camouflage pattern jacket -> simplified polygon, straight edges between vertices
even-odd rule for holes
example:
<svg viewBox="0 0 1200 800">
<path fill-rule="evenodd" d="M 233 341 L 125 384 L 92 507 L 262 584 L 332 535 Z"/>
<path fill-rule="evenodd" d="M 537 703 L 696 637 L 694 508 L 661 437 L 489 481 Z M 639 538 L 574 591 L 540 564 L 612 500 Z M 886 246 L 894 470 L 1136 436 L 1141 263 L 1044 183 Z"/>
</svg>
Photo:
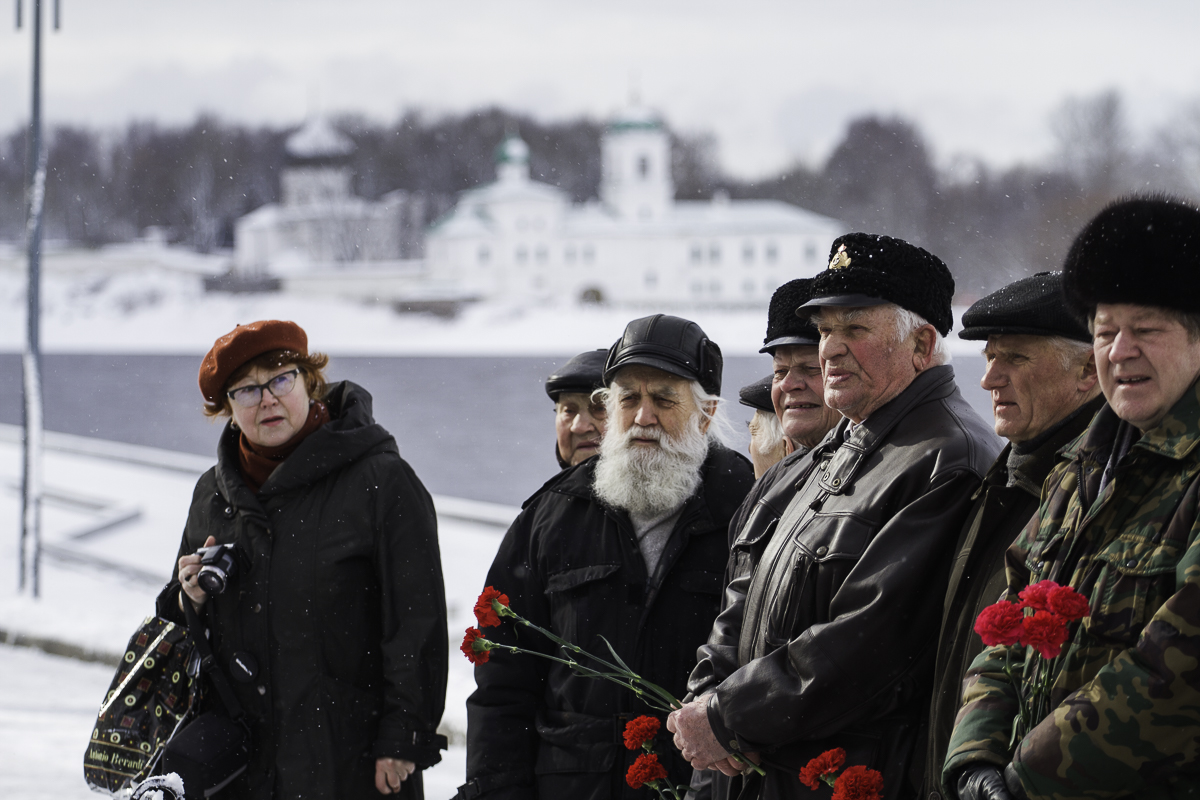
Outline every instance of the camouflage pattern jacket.
<svg viewBox="0 0 1200 800">
<path fill-rule="evenodd" d="M 1200 664 L 1200 523 L 1197 504 L 1200 480 L 1200 381 L 1187 390 L 1159 426 L 1144 433 L 1120 462 L 1101 493 L 1101 477 L 1122 423 L 1109 407 L 1102 409 L 1082 436 L 1067 446 L 1044 486 L 1038 514 L 1022 532 L 1006 556 L 1010 600 L 1025 586 L 1047 578 L 1069 584 L 1090 598 L 1090 617 L 1074 625 L 1062 655 L 1051 663 L 1054 672 L 1049 714 L 1010 751 L 1008 744 L 1017 707 L 1015 688 L 1002 669 L 1009 647 L 988 648 L 972 663 L 943 773 L 943 785 L 952 785 L 957 774 L 971 762 L 1012 763 L 1029 798 L 1106 798 L 1130 795 L 1150 799 L 1195 796 L 1200 789 Z M 1024 663 L 1025 650 L 1014 647 L 1013 663 Z M 1022 691 L 1029 692 L 1033 676 L 1019 677 Z"/>
</svg>

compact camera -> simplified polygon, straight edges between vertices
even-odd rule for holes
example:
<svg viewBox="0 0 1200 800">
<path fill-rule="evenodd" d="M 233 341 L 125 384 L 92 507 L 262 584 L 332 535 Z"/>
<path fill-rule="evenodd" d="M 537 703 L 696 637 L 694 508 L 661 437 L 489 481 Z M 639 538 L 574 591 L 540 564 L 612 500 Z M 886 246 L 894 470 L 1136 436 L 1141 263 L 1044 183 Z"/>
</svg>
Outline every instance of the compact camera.
<svg viewBox="0 0 1200 800">
<path fill-rule="evenodd" d="M 209 595 L 221 595 L 238 574 L 240 562 L 239 554 L 234 544 L 220 544 L 212 546 L 199 548 L 197 552 L 201 557 L 201 568 L 197 576 L 198 585 Z"/>
</svg>

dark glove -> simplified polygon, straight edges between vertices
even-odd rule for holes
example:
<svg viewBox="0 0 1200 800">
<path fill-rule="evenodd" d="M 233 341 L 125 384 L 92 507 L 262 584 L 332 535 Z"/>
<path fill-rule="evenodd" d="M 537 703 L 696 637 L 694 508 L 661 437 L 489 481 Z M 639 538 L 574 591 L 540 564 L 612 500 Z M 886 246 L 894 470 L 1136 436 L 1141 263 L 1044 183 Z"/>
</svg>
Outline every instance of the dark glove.
<svg viewBox="0 0 1200 800">
<path fill-rule="evenodd" d="M 1029 800 L 1027 794 L 1024 789 L 1012 763 L 1010 763 L 1004 768 L 1003 776 L 1007 787 L 1014 800 Z"/>
<path fill-rule="evenodd" d="M 1000 769 L 992 764 L 974 764 L 967 767 L 960 773 L 957 782 L 957 789 L 959 800 L 1013 800 Z"/>
</svg>

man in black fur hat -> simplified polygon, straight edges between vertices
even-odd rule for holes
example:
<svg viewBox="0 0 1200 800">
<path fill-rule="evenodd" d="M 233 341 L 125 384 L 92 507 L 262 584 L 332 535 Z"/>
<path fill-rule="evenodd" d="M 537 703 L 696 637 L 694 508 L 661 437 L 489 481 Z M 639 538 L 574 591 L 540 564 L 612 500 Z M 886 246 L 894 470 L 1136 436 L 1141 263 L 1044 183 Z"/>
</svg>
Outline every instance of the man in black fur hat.
<svg viewBox="0 0 1200 800">
<path fill-rule="evenodd" d="M 942 338 L 949 332 L 954 281 L 942 260 L 920 248 L 890 237 L 856 233 L 835 240 L 828 268 L 813 280 L 810 299 L 797 311 L 817 323 L 824 401 L 845 418 L 804 458 L 782 462 L 733 542 L 725 603 L 688 684 L 692 699 L 667 719 L 677 745 L 696 770 L 714 770 L 713 797 L 801 800 L 814 796 L 797 776 L 809 760 L 832 748 L 844 748 L 847 763 L 880 770 L 887 800 L 915 795 L 921 785 L 921 724 L 927 714 L 934 653 L 951 550 L 971 504 L 971 496 L 1000 449 L 998 439 L 958 392 Z M 766 775 L 740 775 L 742 764 L 730 756 L 762 763 Z"/>
<path fill-rule="evenodd" d="M 940 800 L 941 768 L 961 699 L 963 674 L 984 645 L 972 628 L 980 612 L 1003 594 L 1006 587 L 1004 553 L 1038 508 L 1042 485 L 1055 462 L 1057 451 L 1081 433 L 1104 402 L 1097 378 L 1090 334 L 1085 325 L 1070 314 L 1062 297 L 1062 274 L 1043 272 L 1017 281 L 979 300 L 965 312 L 959 338 L 986 342 L 983 353 L 988 365 L 980 384 L 991 395 L 996 433 L 1010 442 L 985 476 L 954 551 L 956 555 L 946 596 L 935 671 L 926 774 L 926 800 Z"/>
<path fill-rule="evenodd" d="M 1023 625 L 1020 644 L 990 646 L 970 666 L 941 781 L 962 800 L 1043 798 L 1188 797 L 1200 794 L 1200 751 L 1196 748 L 1200 702 L 1200 502 L 1200 211 L 1188 203 L 1162 197 L 1136 197 L 1109 205 L 1086 225 L 1070 249 L 1063 270 L 1067 305 L 1091 327 L 1098 378 L 1108 405 L 1099 410 L 1082 435 L 1066 446 L 1042 488 L 1040 508 L 1007 552 L 1007 598 L 1048 605 L 1045 617 L 1060 611 L 1044 580 L 1070 587 L 1083 596 L 1064 609 L 1064 639 L 1042 640 L 1038 655 L 1024 644 L 1032 632 Z M 1048 681 L 1049 701 L 1019 715 L 1017 702 Z"/>
</svg>

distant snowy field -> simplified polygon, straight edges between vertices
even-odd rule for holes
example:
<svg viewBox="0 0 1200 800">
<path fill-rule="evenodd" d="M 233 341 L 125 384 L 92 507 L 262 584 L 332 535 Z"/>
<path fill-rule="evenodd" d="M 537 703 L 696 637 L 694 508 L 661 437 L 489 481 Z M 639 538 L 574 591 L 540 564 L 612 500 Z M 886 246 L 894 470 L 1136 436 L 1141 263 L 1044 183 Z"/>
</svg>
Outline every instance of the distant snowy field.
<svg viewBox="0 0 1200 800">
<path fill-rule="evenodd" d="M 657 309 L 487 302 L 470 305 L 453 321 L 422 314 L 399 314 L 387 306 L 282 294 L 248 295 L 205 294 L 198 274 L 150 267 L 139 269 L 51 272 L 42 277 L 42 349 L 59 352 L 204 354 L 217 337 L 239 324 L 269 317 L 297 321 L 324 351 L 340 355 L 570 355 L 618 338 L 627 322 Z M 694 309 L 673 311 L 697 322 L 728 355 L 754 355 L 761 345 L 766 321 L 765 310 Z M 21 269 L 0 269 L 0 351 L 21 351 L 25 335 L 25 279 Z M 948 341 L 953 352 L 976 355 L 980 346 L 959 340 L 952 334 Z"/>
</svg>

